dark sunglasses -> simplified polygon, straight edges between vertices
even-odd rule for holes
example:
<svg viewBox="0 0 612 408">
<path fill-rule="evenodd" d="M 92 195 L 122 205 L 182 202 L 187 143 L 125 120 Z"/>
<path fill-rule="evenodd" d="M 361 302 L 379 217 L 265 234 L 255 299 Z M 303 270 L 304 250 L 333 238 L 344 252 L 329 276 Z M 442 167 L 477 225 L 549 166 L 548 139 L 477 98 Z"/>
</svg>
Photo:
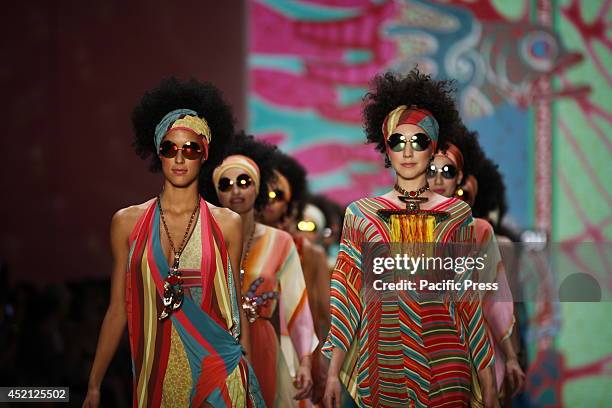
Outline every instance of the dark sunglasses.
<svg viewBox="0 0 612 408">
<path fill-rule="evenodd" d="M 431 143 L 431 139 L 427 135 L 423 133 L 417 133 L 410 137 L 409 141 L 405 135 L 398 133 L 394 133 L 389 136 L 387 140 L 388 144 L 392 151 L 397 152 L 402 152 L 405 148 L 406 144 L 410 143 L 411 147 L 414 151 L 423 151 L 427 149 Z"/>
<path fill-rule="evenodd" d="M 227 177 L 220 178 L 218 185 L 218 189 L 222 192 L 226 192 L 231 191 L 235 183 L 240 189 L 246 189 L 251 186 L 252 182 L 251 177 L 243 173 L 238 176 L 235 180 L 233 180 Z"/>
<path fill-rule="evenodd" d="M 315 223 L 311 221 L 303 220 L 302 220 L 297 223 L 297 229 L 302 232 L 315 232 L 317 231 L 317 227 Z"/>
<path fill-rule="evenodd" d="M 458 173 L 457 168 L 453 165 L 448 164 L 444 165 L 440 168 L 436 167 L 434 164 L 430 164 L 427 174 L 427 178 L 432 178 L 436 177 L 437 173 L 441 173 L 442 177 L 446 179 L 454 179 Z"/>
<path fill-rule="evenodd" d="M 202 157 L 203 151 L 202 146 L 195 142 L 187 142 L 180 148 L 172 141 L 167 140 L 160 143 L 159 154 L 166 158 L 170 159 L 176 157 L 178 151 L 182 151 L 183 157 L 189 160 L 196 160 Z"/>
<path fill-rule="evenodd" d="M 279 201 L 283 201 L 285 198 L 285 192 L 279 189 L 276 189 L 274 190 L 269 191 L 268 196 L 270 202 Z"/>
</svg>

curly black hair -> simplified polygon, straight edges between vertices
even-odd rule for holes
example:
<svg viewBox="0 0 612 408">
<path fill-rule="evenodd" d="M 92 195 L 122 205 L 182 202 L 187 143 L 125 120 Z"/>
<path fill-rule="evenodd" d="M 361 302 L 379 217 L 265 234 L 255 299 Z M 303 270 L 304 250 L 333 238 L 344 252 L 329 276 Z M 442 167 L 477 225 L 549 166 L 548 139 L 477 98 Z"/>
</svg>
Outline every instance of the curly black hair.
<svg viewBox="0 0 612 408">
<path fill-rule="evenodd" d="M 451 129 L 456 123 L 461 121 L 454 99 L 455 88 L 452 81 L 444 80 L 432 80 L 430 76 L 422 73 L 416 67 L 405 76 L 390 72 L 376 76 L 372 82 L 372 89 L 364 97 L 365 106 L 363 111 L 364 125 L 367 143 L 375 143 L 378 151 L 385 154 L 385 146 L 382 125 L 386 116 L 393 110 L 401 105 L 415 105 L 420 108 L 424 108 L 430 111 L 439 124 L 439 130 L 438 147 L 445 148 L 447 139 Z"/>
<path fill-rule="evenodd" d="M 277 149 L 276 146 L 265 142 L 256 140 L 253 135 L 247 135 L 244 131 L 240 131 L 234 138 L 233 142 L 227 151 L 227 156 L 240 154 L 250 158 L 258 165 L 260 172 L 260 184 L 259 193 L 255 201 L 255 209 L 260 210 L 268 203 L 268 185 L 270 181 L 274 180 L 273 165 L 274 155 Z M 220 205 L 212 178 L 213 168 L 212 170 L 200 173 L 199 187 L 201 195 L 207 198 L 207 200 L 215 205 Z"/>
<path fill-rule="evenodd" d="M 470 130 L 461 122 L 457 122 L 451 128 L 448 134 L 447 142 L 452 143 L 460 150 L 463 156 L 463 180 L 459 180 L 462 185 L 468 175 L 474 175 L 485 158 L 484 152 L 478 140 L 478 132 Z M 445 149 L 437 149 L 443 151 Z"/>
<path fill-rule="evenodd" d="M 288 213 L 290 214 L 297 210 L 297 217 L 300 218 L 303 216 L 303 211 L 306 204 L 306 200 L 308 196 L 308 188 L 306 176 L 307 174 L 305 169 L 296 159 L 277 149 L 273 159 L 274 165 L 274 169 L 287 178 L 292 190 L 291 199 L 288 205 Z"/>
<path fill-rule="evenodd" d="M 502 175 L 499 170 L 499 166 L 489 159 L 485 157 L 481 162 L 475 174 L 478 184 L 478 190 L 472 212 L 475 217 L 488 219 L 489 213 L 497 209 L 499 210 L 499 221 L 501 222 L 508 209 L 505 193 L 506 190 Z"/>
<path fill-rule="evenodd" d="M 209 82 L 202 83 L 194 79 L 182 82 L 173 76 L 162 80 L 158 86 L 145 93 L 140 102 L 133 110 L 131 118 L 135 137 L 132 144 L 137 154 L 143 159 L 151 157 L 150 171 L 156 172 L 161 169 L 161 161 L 157 153 L 154 141 L 155 128 L 161 119 L 172 110 L 184 108 L 193 110 L 206 120 L 210 128 L 212 137 L 208 151 L 208 157 L 201 169 L 216 167 L 224 156 L 225 149 L 231 142 L 234 132 L 234 124 L 235 120 L 230 106 L 224 101 L 221 91 Z"/>
</svg>

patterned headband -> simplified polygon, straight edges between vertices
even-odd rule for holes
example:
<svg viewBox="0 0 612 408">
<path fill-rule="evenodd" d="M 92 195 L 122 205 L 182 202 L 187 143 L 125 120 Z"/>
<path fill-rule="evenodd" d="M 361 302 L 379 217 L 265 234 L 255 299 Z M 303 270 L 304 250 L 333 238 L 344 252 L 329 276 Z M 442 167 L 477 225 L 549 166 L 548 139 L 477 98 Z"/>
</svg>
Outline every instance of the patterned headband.
<svg viewBox="0 0 612 408">
<path fill-rule="evenodd" d="M 449 158 L 457 168 L 459 170 L 463 170 L 464 160 L 462 153 L 458 147 L 452 143 L 448 143 L 448 147 L 445 152 L 439 151 L 434 156 L 441 156 Z"/>
<path fill-rule="evenodd" d="M 163 138 L 171 129 L 186 129 L 204 137 L 207 143 L 210 143 L 211 139 L 211 131 L 205 119 L 198 116 L 196 111 L 189 109 L 177 109 L 170 112 L 163 117 L 157 125 L 155 129 L 155 145 L 158 152 Z"/>
<path fill-rule="evenodd" d="M 254 183 L 255 189 L 257 194 L 259 193 L 260 185 L 260 171 L 258 165 L 251 159 L 242 155 L 230 155 L 213 171 L 213 180 L 216 191 L 217 189 L 217 194 L 219 193 L 218 186 L 220 179 L 225 171 L 232 168 L 238 168 L 243 170 L 250 176 Z"/>
<path fill-rule="evenodd" d="M 437 145 L 439 132 L 439 126 L 437 121 L 432 114 L 428 110 L 412 105 L 410 108 L 405 105 L 401 105 L 396 108 L 387 115 L 383 123 L 382 128 L 384 139 L 386 144 L 388 138 L 398 126 L 405 124 L 412 124 L 421 127 L 432 141 L 432 146 L 435 151 Z"/>
</svg>

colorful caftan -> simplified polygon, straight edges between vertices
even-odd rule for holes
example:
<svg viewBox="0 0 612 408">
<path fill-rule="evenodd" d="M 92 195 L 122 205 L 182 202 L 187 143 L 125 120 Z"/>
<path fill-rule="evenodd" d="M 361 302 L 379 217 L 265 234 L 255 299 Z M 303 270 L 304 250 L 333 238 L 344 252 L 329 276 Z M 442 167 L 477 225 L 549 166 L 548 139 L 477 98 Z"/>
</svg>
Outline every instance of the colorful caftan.
<svg viewBox="0 0 612 408">
<path fill-rule="evenodd" d="M 243 294 L 248 292 L 251 285 L 259 278 L 263 278 L 262 282 L 257 288 L 254 295 L 262 295 L 267 292 L 277 292 L 279 297 L 270 300 L 259 309 L 259 317 L 250 326 L 250 337 L 252 354 L 249 358 L 259 381 L 264 399 L 268 407 L 285 407 L 298 406 L 298 401 L 292 399 L 298 390 L 292 384 L 300 360 L 303 356 L 311 354 L 318 344 L 308 300 L 304 278 L 298 253 L 289 233 L 263 225 L 264 232 L 253 244 L 244 263 Z"/>
<path fill-rule="evenodd" d="M 380 209 L 398 209 L 392 202 L 380 197 L 359 200 L 347 206 L 340 251 L 332 276 L 331 289 L 331 330 L 322 352 L 330 357 L 335 346 L 347 352 L 339 378 L 359 407 L 455 407 L 468 406 L 471 396 L 472 372 L 481 370 L 493 364 L 493 352 L 488 340 L 480 303 L 476 292 L 462 292 L 460 302 L 444 298 L 421 296 L 397 291 L 374 292 L 365 287 L 374 279 L 362 271 L 362 243 L 386 243 L 390 241 L 389 223 L 376 212 Z M 434 243 L 469 241 L 474 238 L 473 223 L 469 206 L 460 200 L 450 198 L 431 209 L 449 212 L 449 218 L 435 225 Z"/>
</svg>

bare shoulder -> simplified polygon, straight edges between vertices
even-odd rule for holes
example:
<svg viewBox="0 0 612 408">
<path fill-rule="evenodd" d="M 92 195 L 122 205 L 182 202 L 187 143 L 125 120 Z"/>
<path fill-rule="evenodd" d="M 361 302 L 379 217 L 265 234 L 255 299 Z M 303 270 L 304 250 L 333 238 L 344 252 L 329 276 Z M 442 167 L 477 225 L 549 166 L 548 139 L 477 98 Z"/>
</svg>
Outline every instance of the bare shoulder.
<svg viewBox="0 0 612 408">
<path fill-rule="evenodd" d="M 113 232 L 116 231 L 122 235 L 129 234 L 136 224 L 138 220 L 152 203 L 154 198 L 143 203 L 134 205 L 120 209 L 113 215 L 111 223 L 111 228 Z"/>
<path fill-rule="evenodd" d="M 207 204 L 213 216 L 223 231 L 231 231 L 232 229 L 239 228 L 238 230 L 241 234 L 241 220 L 240 215 L 229 209 L 223 207 L 219 207 L 207 202 Z"/>
</svg>

